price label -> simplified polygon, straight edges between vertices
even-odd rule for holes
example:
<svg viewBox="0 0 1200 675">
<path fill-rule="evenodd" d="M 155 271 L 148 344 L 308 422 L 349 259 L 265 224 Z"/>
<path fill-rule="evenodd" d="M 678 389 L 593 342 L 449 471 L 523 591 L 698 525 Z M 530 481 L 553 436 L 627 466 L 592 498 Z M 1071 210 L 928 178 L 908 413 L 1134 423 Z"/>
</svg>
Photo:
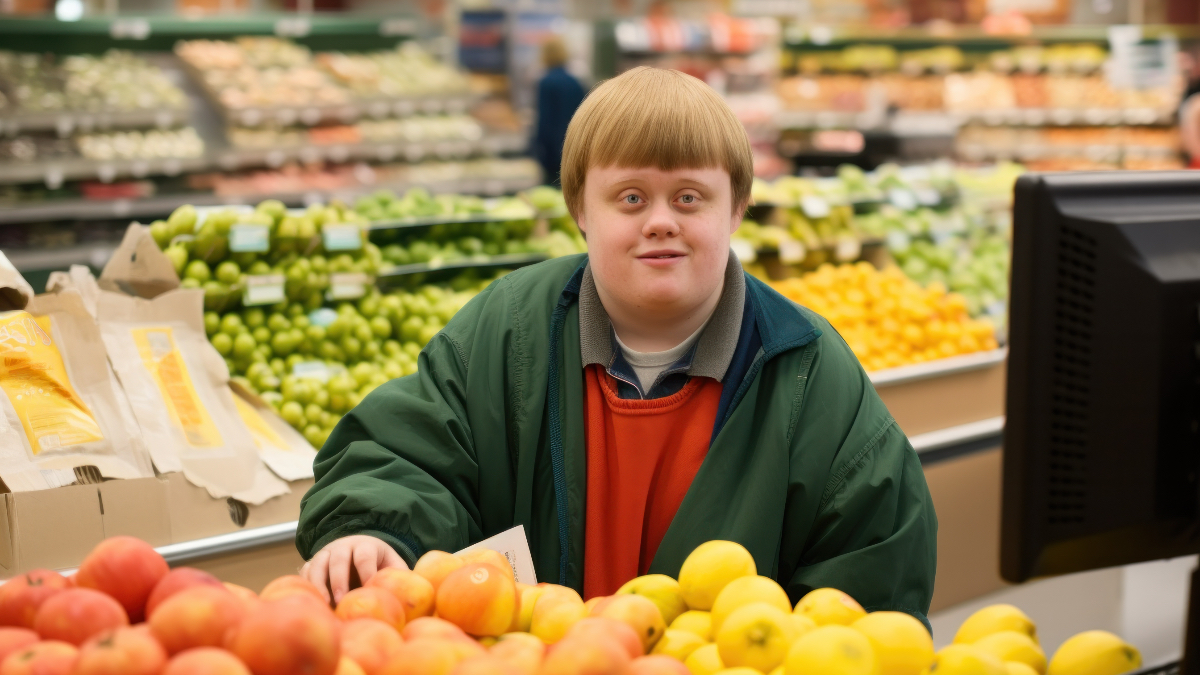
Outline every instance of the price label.
<svg viewBox="0 0 1200 675">
<path fill-rule="evenodd" d="M 780 261 L 786 264 L 797 264 L 803 261 L 807 257 L 807 252 L 804 246 L 800 241 L 790 238 L 784 238 L 779 243 L 779 257 Z"/>
<path fill-rule="evenodd" d="M 387 37 L 413 35 L 416 31 L 416 25 L 414 20 L 405 18 L 386 19 L 380 23 L 379 28 L 380 35 Z"/>
<path fill-rule="evenodd" d="M 297 378 L 302 378 L 315 379 L 325 383 L 330 379 L 331 373 L 328 366 L 324 361 L 303 361 L 295 363 L 292 370 L 292 375 Z"/>
<path fill-rule="evenodd" d="M 322 239 L 324 247 L 327 251 L 339 251 L 360 250 L 363 246 L 362 231 L 359 226 L 351 224 L 326 224 L 322 230 Z"/>
<path fill-rule="evenodd" d="M 837 260 L 843 262 L 852 261 L 858 259 L 861 254 L 861 242 L 855 238 L 842 238 L 836 243 L 834 254 Z"/>
<path fill-rule="evenodd" d="M 150 36 L 151 30 L 150 24 L 148 20 L 144 18 L 123 18 L 112 21 L 109 27 L 110 36 L 114 39 L 145 40 Z"/>
<path fill-rule="evenodd" d="M 904 211 L 911 211 L 917 207 L 917 198 L 911 190 L 900 188 L 892 188 L 888 193 L 889 201 L 898 208 Z"/>
<path fill-rule="evenodd" d="M 756 261 L 756 252 L 753 246 L 749 241 L 742 239 L 732 239 L 730 243 L 731 248 L 740 262 L 745 263 Z"/>
<path fill-rule="evenodd" d="M 909 234 L 902 230 L 891 230 L 886 234 L 886 239 L 889 250 L 898 251 L 903 251 L 908 249 L 911 244 L 911 238 Z"/>
<path fill-rule="evenodd" d="M 928 206 L 937 206 L 941 201 L 941 195 L 937 190 L 930 188 L 920 188 L 915 191 L 916 199 L 921 205 Z"/>
<path fill-rule="evenodd" d="M 274 27 L 275 35 L 279 37 L 303 37 L 308 35 L 311 31 L 311 23 L 307 17 L 289 17 L 277 20 Z"/>
<path fill-rule="evenodd" d="M 338 315 L 335 310 L 328 308 L 319 308 L 309 313 L 308 317 L 311 325 L 315 325 L 323 327 L 327 327 L 337 319 Z"/>
<path fill-rule="evenodd" d="M 831 208 L 828 202 L 825 198 L 814 195 L 808 195 L 801 198 L 800 203 L 801 209 L 807 217 L 815 219 L 830 216 Z"/>
<path fill-rule="evenodd" d="M 275 304 L 284 301 L 286 297 L 284 288 L 285 278 L 283 274 L 271 274 L 269 275 L 246 275 L 245 280 L 245 287 L 243 295 L 243 306 L 253 306 Z"/>
<path fill-rule="evenodd" d="M 368 286 L 372 281 L 365 273 L 340 273 L 330 275 L 330 287 L 326 296 L 328 300 L 343 300 L 360 298 L 366 294 Z"/>
<path fill-rule="evenodd" d="M 246 224 L 234 224 L 230 229 L 229 242 L 230 249 L 235 252 L 265 252 L 269 250 L 270 240 L 270 231 L 268 226 L 254 223 Z"/>
</svg>

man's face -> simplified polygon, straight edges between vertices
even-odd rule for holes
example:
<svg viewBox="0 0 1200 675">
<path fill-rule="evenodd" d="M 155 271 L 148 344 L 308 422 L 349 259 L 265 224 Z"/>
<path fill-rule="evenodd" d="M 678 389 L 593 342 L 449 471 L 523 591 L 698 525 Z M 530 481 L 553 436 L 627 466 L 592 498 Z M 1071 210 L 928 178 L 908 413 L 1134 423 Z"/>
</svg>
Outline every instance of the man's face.
<svg viewBox="0 0 1200 675">
<path fill-rule="evenodd" d="M 625 312 L 663 311 L 668 313 L 689 312 L 720 291 L 729 253 L 730 236 L 740 223 L 743 209 L 733 207 L 730 174 L 721 168 L 663 170 L 655 168 L 592 167 L 586 175 L 579 225 L 587 237 L 590 263 L 604 303 L 617 302 Z"/>
</svg>

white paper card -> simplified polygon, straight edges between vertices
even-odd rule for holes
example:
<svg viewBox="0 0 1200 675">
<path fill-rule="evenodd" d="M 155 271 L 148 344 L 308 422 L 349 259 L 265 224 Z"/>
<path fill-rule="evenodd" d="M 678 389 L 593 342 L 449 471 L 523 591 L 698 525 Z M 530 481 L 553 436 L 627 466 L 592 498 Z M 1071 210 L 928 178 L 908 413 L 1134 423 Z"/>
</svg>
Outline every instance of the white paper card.
<svg viewBox="0 0 1200 675">
<path fill-rule="evenodd" d="M 518 525 L 510 529 L 458 551 L 456 555 L 465 553 L 479 549 L 489 549 L 500 553 L 507 559 L 513 570 L 517 582 L 529 585 L 536 585 L 537 581 L 532 558 L 523 525 Z"/>
</svg>

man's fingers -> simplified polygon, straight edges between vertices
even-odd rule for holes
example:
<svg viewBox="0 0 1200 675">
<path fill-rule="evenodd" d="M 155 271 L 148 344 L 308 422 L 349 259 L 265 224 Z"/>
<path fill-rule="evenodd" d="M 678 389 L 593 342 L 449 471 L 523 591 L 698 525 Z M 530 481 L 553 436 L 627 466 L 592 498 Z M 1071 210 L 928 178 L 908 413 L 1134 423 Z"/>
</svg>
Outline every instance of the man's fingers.
<svg viewBox="0 0 1200 675">
<path fill-rule="evenodd" d="M 359 576 L 360 583 L 365 586 L 368 581 L 377 573 L 379 559 L 377 551 L 375 547 L 364 542 L 358 544 L 353 551 L 353 560 Z"/>
<path fill-rule="evenodd" d="M 384 546 L 382 560 L 380 567 L 383 568 L 398 567 L 408 569 L 408 566 L 401 556 L 390 546 Z"/>
<path fill-rule="evenodd" d="M 328 582 L 328 564 L 330 556 L 329 550 L 327 548 L 320 551 L 301 569 L 300 576 L 304 577 L 319 589 L 327 602 L 329 601 Z"/>
<path fill-rule="evenodd" d="M 340 602 L 341 598 L 349 591 L 349 580 L 352 546 L 345 542 L 338 542 L 338 545 L 332 547 L 329 560 L 329 586 L 332 593 L 334 603 Z"/>
</svg>

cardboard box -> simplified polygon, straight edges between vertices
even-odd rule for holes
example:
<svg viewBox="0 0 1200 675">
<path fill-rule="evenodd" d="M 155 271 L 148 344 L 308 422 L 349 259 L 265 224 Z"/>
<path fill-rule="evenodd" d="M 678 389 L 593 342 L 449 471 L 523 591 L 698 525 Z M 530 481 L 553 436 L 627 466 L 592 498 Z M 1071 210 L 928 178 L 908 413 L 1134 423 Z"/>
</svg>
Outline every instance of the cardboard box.
<svg viewBox="0 0 1200 675">
<path fill-rule="evenodd" d="M 300 508 L 300 500 L 313 483 L 311 479 L 289 483 L 290 492 L 268 500 L 260 505 L 249 505 L 232 498 L 214 500 L 205 489 L 188 482 L 180 473 L 166 474 L 167 488 L 167 511 L 169 515 L 172 542 L 179 543 L 233 532 L 244 529 L 298 520 Z"/>
<path fill-rule="evenodd" d="M 157 477 L 72 486 L 28 492 L 0 494 L 0 576 L 9 577 L 36 568 L 62 569 L 76 567 L 91 549 L 106 537 L 120 535 L 136 536 L 156 545 L 170 543 L 171 533 L 166 511 L 166 483 Z"/>
</svg>

